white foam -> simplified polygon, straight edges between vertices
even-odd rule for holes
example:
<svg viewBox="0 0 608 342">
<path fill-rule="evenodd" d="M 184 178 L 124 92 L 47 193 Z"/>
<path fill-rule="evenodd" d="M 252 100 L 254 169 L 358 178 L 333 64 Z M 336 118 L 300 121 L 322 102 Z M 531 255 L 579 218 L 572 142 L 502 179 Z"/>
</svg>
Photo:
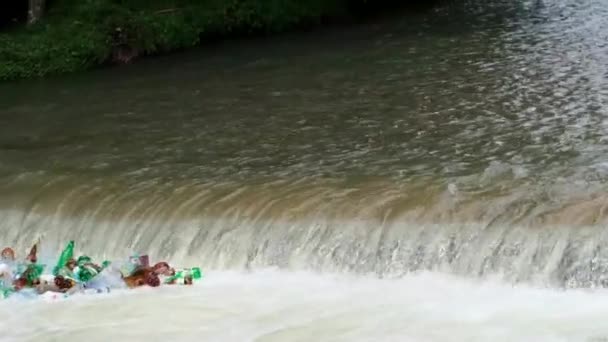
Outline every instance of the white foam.
<svg viewBox="0 0 608 342">
<path fill-rule="evenodd" d="M 508 286 L 498 282 L 469 280 L 435 273 L 412 275 L 396 280 L 264 271 L 252 274 L 234 273 L 209 274 L 200 284 L 193 287 L 169 287 L 157 289 L 123 290 L 97 296 L 81 296 L 53 302 L 38 300 L 8 300 L 0 303 L 0 328 L 3 338 L 22 341 L 58 340 L 109 341 L 113 340 L 230 341 L 528 341 L 563 341 L 600 340 L 608 338 L 608 325 L 603 323 L 608 314 L 608 292 L 604 290 L 563 290 Z"/>
</svg>

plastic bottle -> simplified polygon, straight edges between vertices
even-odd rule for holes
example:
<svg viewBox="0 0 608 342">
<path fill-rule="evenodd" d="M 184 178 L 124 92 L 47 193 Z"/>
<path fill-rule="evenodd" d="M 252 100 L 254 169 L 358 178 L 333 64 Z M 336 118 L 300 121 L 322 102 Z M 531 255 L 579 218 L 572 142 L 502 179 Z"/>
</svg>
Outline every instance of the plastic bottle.
<svg viewBox="0 0 608 342">
<path fill-rule="evenodd" d="M 194 280 L 198 280 L 202 278 L 202 273 L 199 267 L 195 267 L 191 268 L 186 268 L 177 270 L 174 276 L 169 277 L 165 280 L 165 284 L 187 285 L 191 285 Z"/>
</svg>

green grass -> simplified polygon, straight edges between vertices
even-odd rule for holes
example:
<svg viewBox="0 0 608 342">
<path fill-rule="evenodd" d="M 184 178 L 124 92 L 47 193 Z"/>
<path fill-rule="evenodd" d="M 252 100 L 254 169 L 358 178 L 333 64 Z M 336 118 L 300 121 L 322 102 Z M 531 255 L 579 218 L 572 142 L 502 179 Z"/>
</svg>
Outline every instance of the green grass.
<svg viewBox="0 0 608 342">
<path fill-rule="evenodd" d="M 198 45 L 206 38 L 279 32 L 302 26 L 319 24 L 324 17 L 343 15 L 346 11 L 346 0 L 147 0 L 55 0 L 42 21 L 30 27 L 23 27 L 0 33 L 0 81 L 34 77 L 85 70 L 102 64 L 116 62 L 121 51 L 134 56 L 152 55 L 186 48 Z"/>
</svg>

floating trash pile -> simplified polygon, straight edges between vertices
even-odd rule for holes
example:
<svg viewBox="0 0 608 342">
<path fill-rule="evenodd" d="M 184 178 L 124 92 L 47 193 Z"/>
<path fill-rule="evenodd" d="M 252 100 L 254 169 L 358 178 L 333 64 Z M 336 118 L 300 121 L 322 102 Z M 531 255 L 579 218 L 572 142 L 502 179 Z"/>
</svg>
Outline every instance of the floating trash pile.
<svg viewBox="0 0 608 342">
<path fill-rule="evenodd" d="M 155 287 L 166 285 L 191 285 L 196 281 L 202 279 L 203 275 L 199 267 L 176 269 L 163 260 L 151 266 L 148 255 L 131 255 L 126 262 L 114 263 L 108 260 L 104 260 L 100 263 L 96 263 L 87 255 L 74 256 L 75 242 L 70 240 L 59 256 L 56 264 L 51 267 L 38 261 L 38 243 L 34 244 L 29 253 L 23 261 L 17 260 L 14 250 L 9 247 L 4 248 L 0 254 L 0 293 L 3 298 L 9 298 L 17 294 L 29 297 L 65 298 L 78 293 L 101 293 L 110 292 L 112 288 L 135 288 L 144 286 Z"/>
</svg>

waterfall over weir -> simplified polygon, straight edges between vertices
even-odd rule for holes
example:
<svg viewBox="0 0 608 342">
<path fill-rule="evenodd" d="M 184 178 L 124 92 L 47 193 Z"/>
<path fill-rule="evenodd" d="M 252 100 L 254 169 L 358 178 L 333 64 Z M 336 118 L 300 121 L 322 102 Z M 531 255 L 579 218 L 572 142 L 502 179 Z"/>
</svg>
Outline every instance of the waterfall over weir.
<svg viewBox="0 0 608 342">
<path fill-rule="evenodd" d="M 0 239 L 24 251 L 37 239 L 42 239 L 42 252 L 51 256 L 58 252 L 66 241 L 74 239 L 82 252 L 101 257 L 123 258 L 131 253 L 148 253 L 155 259 L 163 259 L 178 263 L 203 265 L 207 269 L 236 270 L 278 267 L 282 269 L 369 275 L 382 278 L 401 277 L 411 272 L 433 270 L 474 277 L 500 276 L 511 282 L 529 282 L 555 286 L 578 287 L 603 286 L 608 279 L 608 251 L 602 248 L 608 237 L 602 226 L 603 197 L 568 205 L 544 208 L 530 200 L 530 194 L 518 196 L 497 193 L 464 197 L 439 185 L 428 184 L 423 187 L 396 185 L 388 181 L 359 182 L 346 187 L 338 182 L 280 182 L 246 185 L 226 184 L 161 185 L 154 183 L 120 189 L 118 184 L 80 184 L 70 178 L 56 178 L 26 196 L 15 194 L 0 212 Z M 27 193 L 20 181 L 3 188 L 5 194 Z"/>
</svg>

